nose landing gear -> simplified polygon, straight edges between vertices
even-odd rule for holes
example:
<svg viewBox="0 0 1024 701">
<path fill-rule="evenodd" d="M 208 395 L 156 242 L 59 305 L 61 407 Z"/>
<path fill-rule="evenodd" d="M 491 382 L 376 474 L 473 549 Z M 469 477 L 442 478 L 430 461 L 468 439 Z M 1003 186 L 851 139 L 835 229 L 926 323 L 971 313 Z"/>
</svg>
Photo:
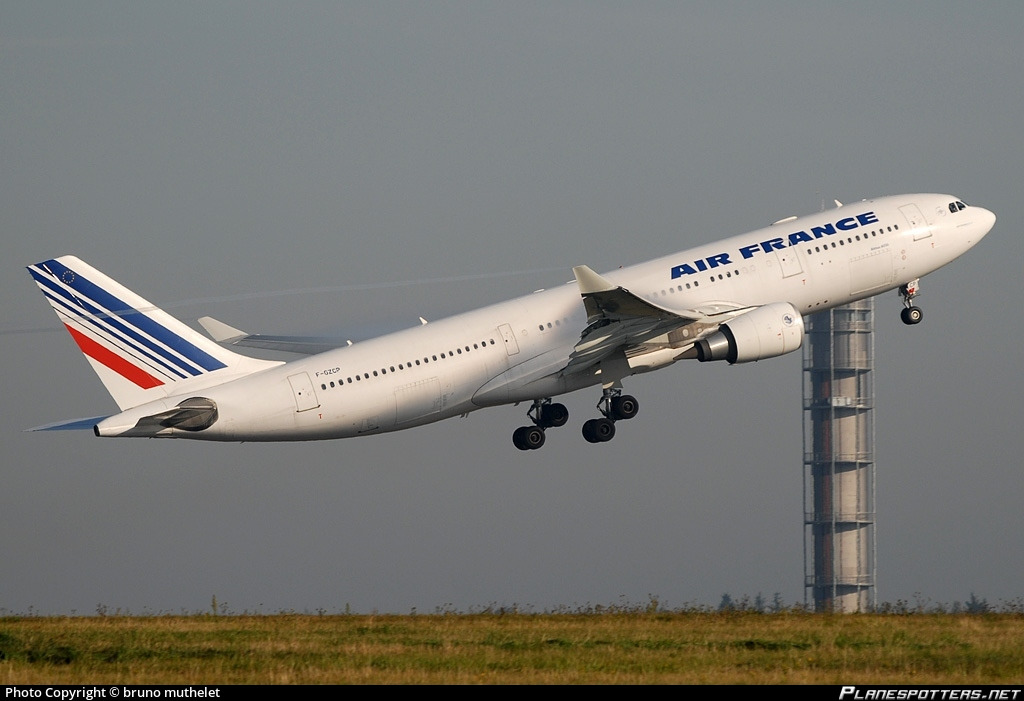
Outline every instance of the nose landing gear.
<svg viewBox="0 0 1024 701">
<path fill-rule="evenodd" d="M 901 312 L 901 319 L 905 325 L 914 325 L 920 323 L 923 317 L 923 314 L 920 308 L 913 305 L 913 300 L 920 292 L 920 284 L 919 279 L 915 279 L 899 287 L 899 293 L 903 300 L 904 308 Z"/>
</svg>

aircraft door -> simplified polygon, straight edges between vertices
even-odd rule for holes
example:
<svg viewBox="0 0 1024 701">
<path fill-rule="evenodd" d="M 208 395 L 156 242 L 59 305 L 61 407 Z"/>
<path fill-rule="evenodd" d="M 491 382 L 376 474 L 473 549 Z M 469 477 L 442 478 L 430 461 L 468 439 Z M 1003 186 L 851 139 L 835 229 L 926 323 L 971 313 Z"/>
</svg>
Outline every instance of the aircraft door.
<svg viewBox="0 0 1024 701">
<path fill-rule="evenodd" d="M 315 394 L 313 386 L 307 373 L 303 372 L 287 377 L 291 387 L 296 405 L 296 412 L 302 412 L 319 407 L 319 402 Z"/>
<path fill-rule="evenodd" d="M 777 251 L 777 256 L 783 278 L 787 278 L 802 273 L 802 267 L 797 255 L 795 248 L 785 248 Z"/>
<path fill-rule="evenodd" d="M 444 408 L 439 377 L 433 377 L 395 388 L 396 423 L 400 424 L 416 420 L 439 412 Z"/>
<path fill-rule="evenodd" d="M 916 204 L 907 204 L 899 208 L 905 217 L 909 225 L 914 232 L 914 241 L 929 237 L 933 234 L 931 230 Z"/>
<path fill-rule="evenodd" d="M 894 271 L 894 261 L 891 253 L 886 249 L 880 249 L 871 253 L 850 259 L 850 277 L 851 281 L 850 290 L 851 294 L 855 295 L 872 290 L 885 287 L 892 283 Z"/>
<path fill-rule="evenodd" d="M 498 327 L 498 330 L 503 339 L 507 355 L 511 356 L 519 353 L 519 348 L 513 331 L 510 324 L 503 324 Z"/>
</svg>

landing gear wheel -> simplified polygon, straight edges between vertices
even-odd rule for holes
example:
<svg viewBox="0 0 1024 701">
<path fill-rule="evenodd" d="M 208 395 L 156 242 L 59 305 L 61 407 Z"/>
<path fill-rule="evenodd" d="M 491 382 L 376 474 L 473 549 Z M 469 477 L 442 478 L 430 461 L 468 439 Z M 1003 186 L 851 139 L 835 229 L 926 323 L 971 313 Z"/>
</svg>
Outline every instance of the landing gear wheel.
<svg viewBox="0 0 1024 701">
<path fill-rule="evenodd" d="M 626 420 L 634 418 L 637 414 L 638 410 L 638 402 L 633 396 L 627 395 L 622 395 L 613 398 L 610 405 L 611 417 L 616 420 Z"/>
<path fill-rule="evenodd" d="M 513 434 L 513 442 L 516 447 L 521 450 L 535 450 L 544 445 L 545 439 L 545 433 L 541 428 L 534 426 L 524 426 L 515 430 Z"/>
<path fill-rule="evenodd" d="M 903 300 L 904 308 L 901 313 L 901 319 L 905 325 L 914 325 L 920 323 L 923 315 L 920 309 L 913 305 L 913 299 L 920 294 L 920 283 L 919 279 L 915 279 L 899 287 L 898 292 Z"/>
<path fill-rule="evenodd" d="M 561 427 L 567 423 L 569 416 L 568 410 L 563 404 L 557 403 L 551 403 L 543 406 L 540 412 L 540 421 L 542 426 L 549 427 Z"/>
<path fill-rule="evenodd" d="M 584 437 L 588 442 L 593 443 L 607 442 L 613 438 L 615 434 L 615 429 L 614 422 L 607 418 L 597 418 L 586 421 L 583 425 L 582 432 Z"/>
<path fill-rule="evenodd" d="M 920 308 L 913 306 L 908 306 L 901 311 L 901 319 L 905 325 L 914 325 L 920 323 L 922 319 L 923 314 Z"/>
</svg>

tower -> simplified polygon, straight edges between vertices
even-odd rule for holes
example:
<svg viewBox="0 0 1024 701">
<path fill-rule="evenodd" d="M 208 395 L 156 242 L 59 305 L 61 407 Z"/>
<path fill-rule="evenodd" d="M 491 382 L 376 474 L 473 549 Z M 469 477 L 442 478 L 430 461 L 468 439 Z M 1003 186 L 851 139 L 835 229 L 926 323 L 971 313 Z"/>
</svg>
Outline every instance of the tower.
<svg viewBox="0 0 1024 701">
<path fill-rule="evenodd" d="M 803 354 L 804 462 L 804 542 L 805 604 L 809 593 L 816 611 L 859 612 L 873 610 L 876 604 L 875 579 L 876 560 L 873 357 L 873 299 L 869 298 L 809 316 Z"/>
</svg>

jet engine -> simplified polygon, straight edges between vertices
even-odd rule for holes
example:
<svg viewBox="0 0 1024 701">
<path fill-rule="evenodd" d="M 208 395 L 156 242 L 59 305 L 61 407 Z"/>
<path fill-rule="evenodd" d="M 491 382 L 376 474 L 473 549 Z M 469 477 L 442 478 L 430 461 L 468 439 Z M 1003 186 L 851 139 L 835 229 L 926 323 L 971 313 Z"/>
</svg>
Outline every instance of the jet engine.
<svg viewBox="0 0 1024 701">
<path fill-rule="evenodd" d="M 801 348 L 804 332 L 803 316 L 789 303 L 779 302 L 762 306 L 738 316 L 720 326 L 718 330 L 696 343 L 697 358 L 702 362 L 725 359 L 730 364 L 749 362 L 782 355 Z"/>
</svg>

